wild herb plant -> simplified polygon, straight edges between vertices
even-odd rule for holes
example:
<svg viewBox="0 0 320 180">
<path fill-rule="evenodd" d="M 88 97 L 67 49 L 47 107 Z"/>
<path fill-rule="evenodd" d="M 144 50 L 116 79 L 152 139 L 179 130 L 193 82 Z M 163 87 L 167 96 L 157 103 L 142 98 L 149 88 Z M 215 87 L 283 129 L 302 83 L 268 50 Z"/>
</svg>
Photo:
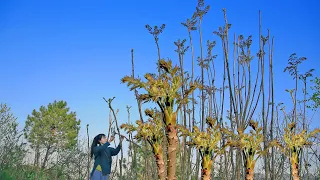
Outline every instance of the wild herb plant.
<svg viewBox="0 0 320 180">
<path fill-rule="evenodd" d="M 151 101 L 157 104 L 162 114 L 162 118 L 168 144 L 167 149 L 167 179 L 173 180 L 176 179 L 176 162 L 177 150 L 179 141 L 177 131 L 177 115 L 183 104 L 187 103 L 188 101 L 189 94 L 197 88 L 197 83 L 190 81 L 188 86 L 184 94 L 181 94 L 180 90 L 183 85 L 188 82 L 182 82 L 178 66 L 173 66 L 171 60 L 166 61 L 162 59 L 158 62 L 159 69 L 163 72 L 159 75 L 149 73 L 145 74 L 146 83 L 139 78 L 134 78 L 131 76 L 125 76 L 122 80 L 123 83 L 127 83 L 131 90 L 142 88 L 147 92 L 139 96 L 140 99 L 145 102 Z"/>
<path fill-rule="evenodd" d="M 143 123 L 140 119 L 135 123 L 138 125 L 125 124 L 121 124 L 121 128 L 126 130 L 129 133 L 136 132 L 135 139 L 139 140 L 140 141 L 143 139 L 147 141 L 152 148 L 155 159 L 157 165 L 157 169 L 158 177 L 161 180 L 165 180 L 166 176 L 166 173 L 164 159 L 164 155 L 162 147 L 162 145 L 164 138 L 164 132 L 162 119 L 161 113 L 154 111 L 156 110 L 145 109 L 145 114 L 150 118 L 147 122 Z"/>
<path fill-rule="evenodd" d="M 312 145 L 314 143 L 313 142 L 309 140 L 314 137 L 319 133 L 320 133 L 320 129 L 315 129 L 311 132 L 308 133 L 305 129 L 299 132 L 297 126 L 295 122 L 292 122 L 288 124 L 289 125 L 285 128 L 285 132 L 283 138 L 284 142 L 283 144 L 279 142 L 274 145 L 277 145 L 284 154 L 289 157 L 291 165 L 292 171 L 291 169 L 291 173 L 293 180 L 300 180 L 299 169 L 299 156 L 300 156 L 303 149 L 304 148 Z"/>
<path fill-rule="evenodd" d="M 189 146 L 194 147 L 198 150 L 199 150 L 201 158 L 201 178 L 204 180 L 210 180 L 212 176 L 211 175 L 213 164 L 215 158 L 222 154 L 224 150 L 224 147 L 219 147 L 218 143 L 221 139 L 222 135 L 221 136 L 220 126 L 218 123 L 217 119 L 214 119 L 210 117 L 206 117 L 206 122 L 208 125 L 206 131 L 202 131 L 196 126 L 193 127 L 193 131 L 190 131 L 182 126 L 179 128 L 183 135 L 187 135 L 190 137 L 190 141 L 188 143 Z"/>
</svg>

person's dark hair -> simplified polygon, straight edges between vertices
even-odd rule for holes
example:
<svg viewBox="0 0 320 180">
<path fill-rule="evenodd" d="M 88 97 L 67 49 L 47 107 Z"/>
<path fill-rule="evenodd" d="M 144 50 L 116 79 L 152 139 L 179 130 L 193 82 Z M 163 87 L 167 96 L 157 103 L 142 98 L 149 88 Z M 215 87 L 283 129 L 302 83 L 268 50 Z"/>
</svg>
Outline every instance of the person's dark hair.
<svg viewBox="0 0 320 180">
<path fill-rule="evenodd" d="M 94 147 L 95 147 L 99 144 L 100 144 L 99 140 L 100 141 L 102 137 L 106 137 L 106 135 L 104 134 L 99 134 L 96 136 L 95 137 L 93 140 L 91 147 L 91 158 L 93 158 L 93 151 Z"/>
</svg>

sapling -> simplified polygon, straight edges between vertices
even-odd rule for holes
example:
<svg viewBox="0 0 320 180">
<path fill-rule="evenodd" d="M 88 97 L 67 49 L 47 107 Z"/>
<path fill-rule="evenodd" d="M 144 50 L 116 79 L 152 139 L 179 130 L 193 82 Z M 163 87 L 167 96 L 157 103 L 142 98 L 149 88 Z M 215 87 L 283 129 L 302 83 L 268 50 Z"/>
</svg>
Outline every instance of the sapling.
<svg viewBox="0 0 320 180">
<path fill-rule="evenodd" d="M 219 141 L 221 140 L 222 134 L 221 136 L 220 126 L 218 123 L 217 119 L 211 118 L 212 117 L 207 117 L 205 122 L 209 125 L 208 126 L 205 131 L 200 131 L 198 127 L 194 126 L 192 132 L 182 126 L 178 128 L 181 130 L 182 134 L 187 134 L 190 138 L 190 142 L 189 140 L 188 145 L 196 147 L 199 151 L 202 159 L 201 164 L 201 176 L 202 180 L 211 180 L 211 175 L 213 163 L 216 157 L 224 151 L 224 147 L 219 147 Z"/>
<path fill-rule="evenodd" d="M 164 158 L 163 154 L 162 143 L 164 135 L 164 131 L 160 113 L 156 111 L 148 109 L 145 109 L 145 114 L 149 117 L 148 121 L 144 123 L 140 120 L 136 121 L 137 126 L 133 125 L 129 123 L 121 125 L 121 128 L 126 130 L 129 134 L 130 133 L 136 132 L 135 139 L 140 140 L 145 140 L 149 143 L 152 148 L 154 156 L 156 161 L 158 174 L 158 178 L 161 180 L 165 180 L 165 169 Z"/>
</svg>

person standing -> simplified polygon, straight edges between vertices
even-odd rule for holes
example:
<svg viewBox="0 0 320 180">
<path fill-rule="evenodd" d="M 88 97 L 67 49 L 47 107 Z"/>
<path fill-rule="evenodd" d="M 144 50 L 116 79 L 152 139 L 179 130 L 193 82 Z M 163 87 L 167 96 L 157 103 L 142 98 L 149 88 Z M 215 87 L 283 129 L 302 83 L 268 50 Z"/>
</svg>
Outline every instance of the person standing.
<svg viewBox="0 0 320 180">
<path fill-rule="evenodd" d="M 91 158 L 95 157 L 94 158 L 94 163 L 90 178 L 92 180 L 108 180 L 108 178 L 111 172 L 112 158 L 112 156 L 116 156 L 119 153 L 122 146 L 122 142 L 125 136 L 121 136 L 119 145 L 115 148 L 109 147 L 111 142 L 114 140 L 114 136 L 113 136 L 108 140 L 105 134 L 98 134 L 93 140 L 91 147 Z"/>
</svg>

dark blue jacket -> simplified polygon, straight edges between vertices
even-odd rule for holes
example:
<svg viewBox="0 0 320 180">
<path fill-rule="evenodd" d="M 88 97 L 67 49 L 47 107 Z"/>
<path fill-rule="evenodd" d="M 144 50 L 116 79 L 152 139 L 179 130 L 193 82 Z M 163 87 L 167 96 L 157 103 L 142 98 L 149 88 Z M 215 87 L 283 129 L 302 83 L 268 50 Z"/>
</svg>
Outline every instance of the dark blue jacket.
<svg viewBox="0 0 320 180">
<path fill-rule="evenodd" d="M 121 143 L 115 148 L 107 147 L 111 144 L 108 142 L 107 141 L 104 145 L 98 146 L 93 149 L 94 158 L 95 160 L 93 168 L 91 174 L 92 177 L 93 173 L 98 165 L 100 165 L 102 170 L 102 174 L 105 175 L 110 174 L 111 172 L 112 156 L 114 156 L 118 154 L 121 148 Z"/>
</svg>

